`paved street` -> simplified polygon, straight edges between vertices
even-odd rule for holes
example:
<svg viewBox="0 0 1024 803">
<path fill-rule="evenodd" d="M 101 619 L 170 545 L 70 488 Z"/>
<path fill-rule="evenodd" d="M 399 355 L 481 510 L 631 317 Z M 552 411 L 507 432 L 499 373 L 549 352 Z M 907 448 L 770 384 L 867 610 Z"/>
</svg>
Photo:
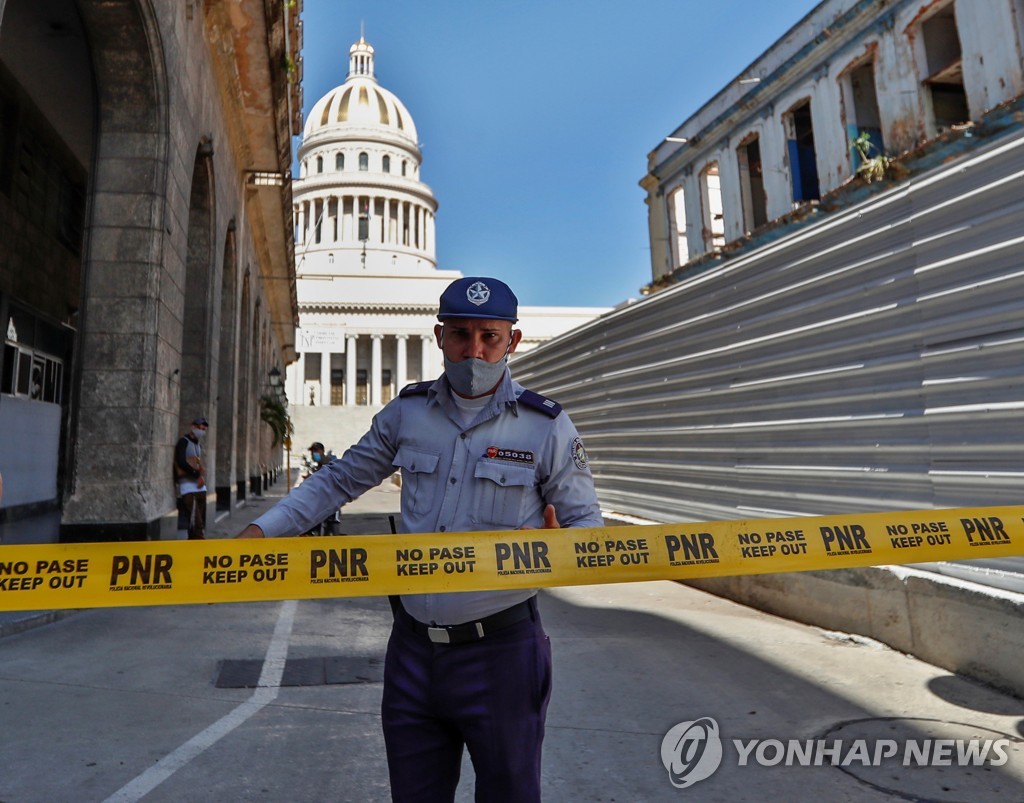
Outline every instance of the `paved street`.
<svg viewBox="0 0 1024 803">
<path fill-rule="evenodd" d="M 548 719 L 544 776 L 547 801 L 795 800 L 872 801 L 902 800 L 1024 801 L 1024 703 L 871 642 L 791 623 L 668 581 L 546 590 L 540 603 L 555 652 L 555 688 Z M 380 671 L 391 616 L 386 600 L 368 599 L 88 610 L 0 639 L 0 802 L 69 800 L 228 801 L 387 801 L 387 773 L 379 721 Z M 907 742 L 940 739 L 1006 739 L 1004 766 L 868 766 L 856 758 L 846 766 L 772 766 L 774 745 L 750 746 L 749 740 L 844 740 L 841 758 L 857 740 Z M 673 788 L 660 756 L 663 735 L 674 725 L 706 717 L 717 721 L 725 751 L 718 772 L 684 790 Z M 343 527 L 347 533 L 387 531 L 386 513 L 397 510 L 398 489 L 385 485 L 346 510 Z M 270 502 L 274 494 L 214 526 L 215 535 L 231 535 Z M 247 674 L 262 672 L 262 689 L 217 687 Z M 458 800 L 472 800 L 472 770 L 467 760 Z M 735 739 L 748 751 L 748 766 L 740 766 Z"/>
</svg>

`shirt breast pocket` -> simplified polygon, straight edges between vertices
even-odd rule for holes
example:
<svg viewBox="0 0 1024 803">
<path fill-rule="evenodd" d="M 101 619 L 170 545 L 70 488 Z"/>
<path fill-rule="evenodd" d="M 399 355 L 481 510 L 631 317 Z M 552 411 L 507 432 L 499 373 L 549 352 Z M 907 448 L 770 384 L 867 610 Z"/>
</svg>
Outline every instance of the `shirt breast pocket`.
<svg viewBox="0 0 1024 803">
<path fill-rule="evenodd" d="M 440 453 L 403 446 L 401 446 L 393 460 L 393 465 L 401 469 L 403 488 L 403 502 L 408 499 L 411 512 L 418 515 L 426 514 L 433 507 L 433 498 L 436 485 L 436 471 Z"/>
<path fill-rule="evenodd" d="M 475 517 L 480 525 L 499 528 L 518 528 L 522 523 L 521 519 L 524 496 L 534 486 L 536 474 L 535 467 L 512 465 L 483 460 L 475 466 L 474 476 L 477 480 L 476 486 Z"/>
</svg>

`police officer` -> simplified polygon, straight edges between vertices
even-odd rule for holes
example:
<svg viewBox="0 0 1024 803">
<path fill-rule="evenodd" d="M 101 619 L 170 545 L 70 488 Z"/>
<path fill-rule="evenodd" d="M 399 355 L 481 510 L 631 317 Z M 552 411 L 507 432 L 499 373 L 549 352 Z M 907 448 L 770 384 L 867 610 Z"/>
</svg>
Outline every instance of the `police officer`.
<svg viewBox="0 0 1024 803">
<path fill-rule="evenodd" d="M 575 428 L 558 404 L 514 383 L 505 362 L 520 342 L 516 298 L 508 286 L 494 278 L 466 277 L 452 282 L 441 296 L 435 336 L 444 358 L 445 373 L 437 380 L 409 385 L 375 417 L 368 433 L 341 458 L 330 463 L 239 534 L 242 538 L 302 533 L 333 510 L 379 484 L 398 467 L 402 473 L 402 532 L 453 532 L 599 526 L 603 524 L 585 452 Z M 395 620 L 386 655 L 382 718 L 394 801 L 450 801 L 454 799 L 464 745 L 469 747 L 476 777 L 476 800 L 540 800 L 541 745 L 551 681 L 551 652 L 536 604 L 535 589 L 407 595 L 392 600 Z"/>
</svg>

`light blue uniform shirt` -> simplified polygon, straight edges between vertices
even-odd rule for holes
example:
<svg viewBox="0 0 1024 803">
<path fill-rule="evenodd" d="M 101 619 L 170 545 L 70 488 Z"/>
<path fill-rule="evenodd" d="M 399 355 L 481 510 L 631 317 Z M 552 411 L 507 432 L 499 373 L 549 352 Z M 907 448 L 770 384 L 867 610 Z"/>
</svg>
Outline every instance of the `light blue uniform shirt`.
<svg viewBox="0 0 1024 803">
<path fill-rule="evenodd" d="M 377 485 L 399 468 L 402 475 L 401 511 L 403 532 L 412 533 L 512 530 L 526 526 L 542 528 L 544 505 L 553 504 L 561 527 L 599 527 L 604 525 L 586 456 L 575 427 L 563 411 L 552 416 L 551 403 L 534 395 L 531 404 L 518 399 L 525 389 L 511 380 L 508 369 L 491 400 L 467 427 L 462 424 L 446 378 L 409 387 L 375 416 L 369 431 L 339 459 L 326 465 L 255 522 L 268 538 L 305 532 L 332 512 Z M 528 599 L 536 593 L 535 589 L 402 595 L 403 606 L 415 619 L 428 624 L 448 625 L 477 620 Z"/>
</svg>

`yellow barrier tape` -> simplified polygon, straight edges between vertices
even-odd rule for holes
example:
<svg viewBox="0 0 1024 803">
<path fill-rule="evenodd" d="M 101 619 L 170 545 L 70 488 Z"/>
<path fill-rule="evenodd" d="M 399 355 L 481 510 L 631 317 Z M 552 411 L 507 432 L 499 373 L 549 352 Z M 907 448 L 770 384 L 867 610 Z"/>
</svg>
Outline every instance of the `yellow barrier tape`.
<svg viewBox="0 0 1024 803">
<path fill-rule="evenodd" d="M 304 538 L 0 546 L 0 611 L 277 600 L 540 587 L 802 571 L 1024 555 L 1024 506 L 695 523 L 550 530 Z"/>
</svg>

